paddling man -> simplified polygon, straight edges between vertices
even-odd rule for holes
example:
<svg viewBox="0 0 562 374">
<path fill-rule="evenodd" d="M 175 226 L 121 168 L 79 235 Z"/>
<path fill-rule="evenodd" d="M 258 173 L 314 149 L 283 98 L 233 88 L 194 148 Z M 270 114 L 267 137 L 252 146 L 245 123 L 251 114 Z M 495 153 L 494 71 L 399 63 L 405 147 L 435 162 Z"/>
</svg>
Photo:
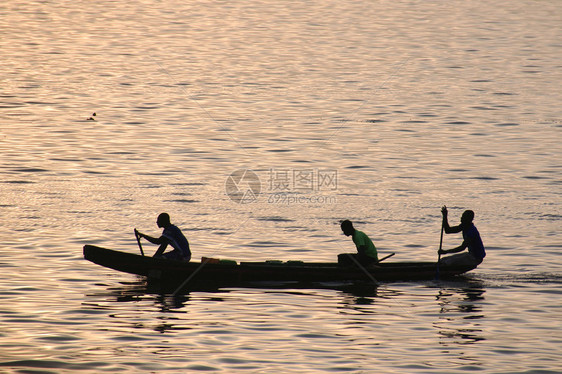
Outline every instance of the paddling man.
<svg viewBox="0 0 562 374">
<path fill-rule="evenodd" d="M 345 265 L 350 264 L 355 262 L 350 257 L 354 258 L 358 262 L 363 265 L 368 265 L 378 263 L 378 256 L 376 248 L 372 241 L 365 233 L 354 228 L 352 222 L 348 220 L 341 221 L 341 229 L 346 236 L 351 236 L 354 243 L 357 249 L 358 254 L 342 254 L 338 255 L 338 263 Z"/>
<path fill-rule="evenodd" d="M 463 237 L 463 241 L 461 245 L 455 248 L 447 250 L 440 249 L 439 254 L 455 253 L 462 252 L 463 250 L 468 248 L 468 252 L 462 253 L 442 259 L 441 262 L 446 265 L 472 265 L 476 266 L 480 264 L 486 255 L 484 246 L 477 228 L 473 225 L 474 213 L 472 210 L 466 210 L 461 217 L 461 224 L 450 228 L 448 221 L 448 212 L 446 206 L 443 206 L 442 210 L 444 231 L 448 234 L 462 232 Z"/>
<path fill-rule="evenodd" d="M 139 232 L 135 228 L 135 234 L 140 238 L 144 238 L 154 244 L 159 244 L 160 246 L 153 257 L 157 257 L 169 259 L 178 260 L 189 262 L 191 258 L 191 253 L 188 241 L 177 226 L 170 224 L 170 216 L 166 213 L 161 213 L 157 219 L 157 226 L 164 229 L 161 237 L 155 238 Z M 173 247 L 172 251 L 165 253 L 164 252 L 169 243 Z"/>
</svg>

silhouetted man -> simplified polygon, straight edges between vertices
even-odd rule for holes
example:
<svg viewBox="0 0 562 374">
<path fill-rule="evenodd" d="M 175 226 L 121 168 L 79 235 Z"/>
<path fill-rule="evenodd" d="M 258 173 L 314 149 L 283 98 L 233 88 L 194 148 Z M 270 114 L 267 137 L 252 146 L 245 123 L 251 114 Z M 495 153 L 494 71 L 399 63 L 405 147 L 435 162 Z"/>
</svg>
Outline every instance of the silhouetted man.
<svg viewBox="0 0 562 374">
<path fill-rule="evenodd" d="M 338 255 L 338 264 L 349 265 L 353 263 L 353 261 L 350 257 L 354 258 L 358 262 L 363 265 L 367 265 L 375 263 L 378 263 L 378 256 L 376 248 L 372 241 L 365 233 L 354 228 L 352 222 L 348 220 L 341 221 L 341 229 L 346 236 L 351 236 L 357 250 L 358 254 L 342 254 Z"/>
<path fill-rule="evenodd" d="M 160 245 L 153 257 L 157 257 L 176 260 L 180 260 L 189 262 L 191 258 L 191 253 L 188 241 L 177 226 L 170 224 L 170 216 L 166 213 L 161 213 L 157 219 L 157 226 L 164 229 L 161 237 L 157 238 L 152 237 L 139 232 L 135 228 L 135 233 L 138 237 L 147 239 L 151 243 Z M 172 251 L 165 253 L 164 252 L 169 243 L 173 247 Z"/>
<path fill-rule="evenodd" d="M 464 251 L 463 250 L 468 248 L 468 252 L 462 253 L 447 257 L 441 260 L 441 263 L 447 265 L 472 265 L 476 266 L 480 264 L 486 255 L 485 250 L 479 232 L 472 222 L 474 218 L 474 212 L 471 210 L 466 210 L 461 217 L 461 224 L 450 228 L 448 221 L 448 212 L 446 206 L 443 206 L 442 210 L 444 231 L 448 234 L 462 232 L 463 237 L 463 241 L 461 245 L 455 248 L 447 250 L 440 249 L 439 253 L 441 254 L 456 253 Z"/>
</svg>

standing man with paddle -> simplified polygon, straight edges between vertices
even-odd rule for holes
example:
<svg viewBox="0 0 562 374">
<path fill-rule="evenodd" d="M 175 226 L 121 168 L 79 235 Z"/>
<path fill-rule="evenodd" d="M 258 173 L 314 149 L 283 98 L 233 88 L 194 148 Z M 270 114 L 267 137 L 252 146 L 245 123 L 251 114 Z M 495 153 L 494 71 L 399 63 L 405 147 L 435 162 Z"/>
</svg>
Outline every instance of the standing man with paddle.
<svg viewBox="0 0 562 374">
<path fill-rule="evenodd" d="M 135 230 L 135 235 L 137 236 L 137 240 L 143 238 L 154 244 L 159 244 L 160 246 L 153 257 L 157 257 L 182 261 L 189 262 L 191 258 L 191 253 L 189 243 L 181 231 L 178 227 L 170 223 L 170 216 L 166 213 L 161 213 L 157 219 L 157 226 L 164 229 L 161 237 L 157 238 L 152 237 Z M 172 251 L 165 253 L 164 252 L 169 243 L 173 247 Z"/>
<path fill-rule="evenodd" d="M 461 225 L 450 227 L 448 221 L 448 212 L 445 205 L 442 209 L 443 221 L 442 229 L 448 234 L 453 233 L 458 233 L 462 231 L 463 241 L 460 246 L 448 250 L 440 249 L 438 254 L 458 253 L 468 248 L 468 252 L 462 253 L 444 258 L 439 262 L 444 265 L 472 265 L 476 266 L 480 264 L 486 255 L 484 246 L 477 228 L 473 225 L 474 213 L 472 210 L 466 210 L 461 217 Z"/>
</svg>

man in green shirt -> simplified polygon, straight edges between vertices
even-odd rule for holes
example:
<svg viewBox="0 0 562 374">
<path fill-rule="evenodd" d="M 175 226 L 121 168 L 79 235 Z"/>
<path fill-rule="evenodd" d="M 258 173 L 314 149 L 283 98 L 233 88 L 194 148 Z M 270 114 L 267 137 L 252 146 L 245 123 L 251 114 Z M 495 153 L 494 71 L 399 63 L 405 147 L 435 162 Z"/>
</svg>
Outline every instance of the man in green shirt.
<svg viewBox="0 0 562 374">
<path fill-rule="evenodd" d="M 363 265 L 367 265 L 375 263 L 378 263 L 378 256 L 376 248 L 371 240 L 365 233 L 354 228 L 352 222 L 348 220 L 341 221 L 341 229 L 346 236 L 352 236 L 352 239 L 357 249 L 358 254 L 342 254 L 338 255 L 338 263 L 346 265 L 355 262 L 350 258 L 353 257 L 358 262 Z"/>
</svg>

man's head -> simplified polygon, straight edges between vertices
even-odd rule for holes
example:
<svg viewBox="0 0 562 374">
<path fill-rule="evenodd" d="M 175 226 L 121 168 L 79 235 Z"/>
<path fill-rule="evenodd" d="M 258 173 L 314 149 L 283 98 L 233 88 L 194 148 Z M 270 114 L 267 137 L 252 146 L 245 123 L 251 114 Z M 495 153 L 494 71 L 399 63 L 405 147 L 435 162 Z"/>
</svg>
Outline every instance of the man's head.
<svg viewBox="0 0 562 374">
<path fill-rule="evenodd" d="M 464 211 L 461 217 L 461 223 L 466 224 L 471 224 L 474 218 L 474 212 L 471 210 L 467 210 L 465 211 Z"/>
<path fill-rule="evenodd" d="M 349 236 L 353 234 L 355 230 L 351 221 L 347 220 L 345 220 L 341 222 L 341 228 L 343 232 L 346 236 Z"/>
<path fill-rule="evenodd" d="M 157 223 L 158 227 L 163 228 L 167 227 L 171 225 L 170 221 L 170 217 L 168 213 L 161 213 L 158 217 L 157 219 Z"/>
</svg>

